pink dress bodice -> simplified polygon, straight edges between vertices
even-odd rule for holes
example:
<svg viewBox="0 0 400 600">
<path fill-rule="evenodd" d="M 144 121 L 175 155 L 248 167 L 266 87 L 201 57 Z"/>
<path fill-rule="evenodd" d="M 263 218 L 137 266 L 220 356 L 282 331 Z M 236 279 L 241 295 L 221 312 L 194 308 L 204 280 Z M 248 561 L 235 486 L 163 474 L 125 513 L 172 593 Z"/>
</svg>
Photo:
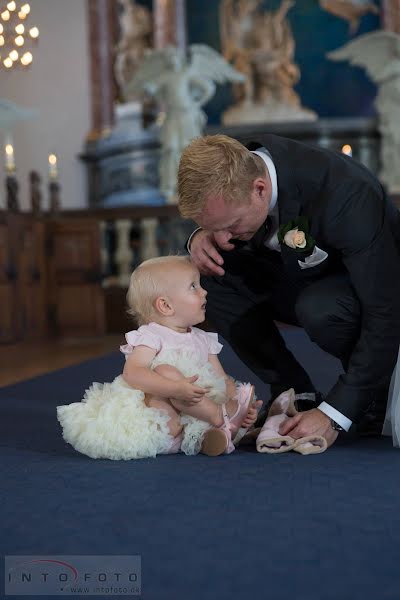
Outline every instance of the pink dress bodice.
<svg viewBox="0 0 400 600">
<path fill-rule="evenodd" d="M 141 326 L 137 329 L 129 332 L 125 335 L 127 344 L 120 346 L 120 350 L 126 355 L 131 354 L 135 346 L 143 345 L 154 349 L 157 353 L 158 362 L 162 359 L 162 355 L 175 351 L 195 356 L 200 365 L 208 362 L 208 354 L 217 354 L 221 351 L 222 346 L 218 341 L 218 337 L 217 333 L 207 332 L 193 326 L 187 333 L 181 333 L 159 324 L 152 322 Z"/>
</svg>

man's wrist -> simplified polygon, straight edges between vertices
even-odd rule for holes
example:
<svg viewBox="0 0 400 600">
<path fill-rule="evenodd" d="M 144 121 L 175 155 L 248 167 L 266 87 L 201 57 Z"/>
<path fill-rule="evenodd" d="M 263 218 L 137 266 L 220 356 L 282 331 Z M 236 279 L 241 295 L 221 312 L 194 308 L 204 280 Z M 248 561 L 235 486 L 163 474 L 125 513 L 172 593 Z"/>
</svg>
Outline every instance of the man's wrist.
<svg viewBox="0 0 400 600">
<path fill-rule="evenodd" d="M 344 428 L 335 421 L 333 420 L 335 419 L 330 418 L 330 424 L 333 430 L 340 432 L 344 431 Z"/>
<path fill-rule="evenodd" d="M 328 421 L 330 425 L 333 430 L 338 432 L 343 431 L 344 431 L 344 428 L 332 418 L 324 412 L 320 410 L 320 412 L 326 417 L 327 423 Z M 319 409 L 320 408 L 316 409 L 319 410 Z"/>
<path fill-rule="evenodd" d="M 352 425 L 352 421 L 342 413 L 340 412 L 327 402 L 323 401 L 318 407 L 318 409 L 331 419 L 333 419 L 337 424 L 341 426 L 344 431 L 348 431 Z"/>
<path fill-rule="evenodd" d="M 190 254 L 190 246 L 193 238 L 198 232 L 202 230 L 201 226 L 193 231 L 188 239 L 186 244 L 186 248 L 189 254 Z"/>
</svg>

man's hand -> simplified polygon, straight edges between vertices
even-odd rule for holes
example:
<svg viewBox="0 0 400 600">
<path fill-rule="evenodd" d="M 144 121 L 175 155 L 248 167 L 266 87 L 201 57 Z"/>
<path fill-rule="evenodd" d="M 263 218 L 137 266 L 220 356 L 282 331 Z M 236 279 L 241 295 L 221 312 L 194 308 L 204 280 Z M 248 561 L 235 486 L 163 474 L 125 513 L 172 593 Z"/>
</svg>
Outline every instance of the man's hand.
<svg viewBox="0 0 400 600">
<path fill-rule="evenodd" d="M 329 417 L 321 411 L 317 409 L 312 409 L 307 411 L 299 413 L 282 424 L 279 430 L 280 435 L 289 435 L 295 439 L 301 438 L 311 435 L 318 435 L 323 437 L 326 439 L 328 447 L 334 443 L 339 433 L 332 428 Z"/>
<path fill-rule="evenodd" d="M 227 232 L 221 232 L 215 233 L 205 230 L 200 230 L 194 234 L 190 244 L 190 254 L 193 262 L 199 270 L 201 274 L 211 276 L 222 276 L 226 273 L 222 267 L 224 261 L 218 251 L 219 248 L 228 251 L 233 249 L 234 245 L 229 242 L 231 234 Z"/>
<path fill-rule="evenodd" d="M 173 399 L 178 400 L 184 403 L 189 406 L 193 406 L 202 400 L 208 392 L 210 388 L 208 387 L 201 388 L 192 384 L 198 379 L 198 375 L 193 375 L 195 376 L 188 377 L 182 380 L 176 382 L 176 391 L 174 392 Z"/>
</svg>

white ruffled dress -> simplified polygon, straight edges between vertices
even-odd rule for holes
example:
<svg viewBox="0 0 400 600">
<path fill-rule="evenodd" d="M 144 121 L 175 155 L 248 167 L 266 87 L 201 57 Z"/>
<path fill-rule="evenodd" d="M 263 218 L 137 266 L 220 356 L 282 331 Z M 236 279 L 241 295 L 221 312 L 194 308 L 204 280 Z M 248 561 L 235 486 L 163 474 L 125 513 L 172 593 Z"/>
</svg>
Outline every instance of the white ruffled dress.
<svg viewBox="0 0 400 600">
<path fill-rule="evenodd" d="M 115 460 L 125 460 L 141 458 L 182 451 L 189 456 L 199 452 L 204 433 L 210 427 L 207 423 L 182 414 L 181 419 L 184 429 L 181 439 L 173 438 L 170 434 L 167 425 L 169 418 L 166 412 L 153 408 L 147 407 L 144 401 L 144 393 L 129 386 L 120 375 L 110 383 L 93 383 L 86 392 L 81 402 L 57 407 L 57 416 L 63 430 L 63 438 L 78 451 L 92 458 L 105 458 Z M 150 368 L 154 368 L 161 363 L 176 366 L 185 376 L 199 375 L 196 385 L 211 387 L 209 397 L 220 405 L 226 401 L 226 386 L 225 379 L 217 374 L 208 360 L 208 354 L 218 354 L 223 347 L 218 341 L 218 334 L 206 332 L 194 327 L 186 333 L 180 333 L 155 323 L 150 323 L 126 334 L 127 344 L 120 348 L 125 355 L 129 355 L 135 346 L 144 345 L 154 349 L 157 353 Z"/>
</svg>

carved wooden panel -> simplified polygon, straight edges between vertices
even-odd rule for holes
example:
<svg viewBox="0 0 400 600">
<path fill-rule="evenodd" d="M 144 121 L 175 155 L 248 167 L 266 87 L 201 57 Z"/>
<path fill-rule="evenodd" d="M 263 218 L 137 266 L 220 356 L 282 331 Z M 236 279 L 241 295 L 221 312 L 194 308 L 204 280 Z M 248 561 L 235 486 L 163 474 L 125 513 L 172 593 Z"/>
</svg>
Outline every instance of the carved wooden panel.
<svg viewBox="0 0 400 600">
<path fill-rule="evenodd" d="M 18 235 L 17 224 L 15 219 L 9 219 L 4 212 L 0 217 L 0 323 L 0 343 L 12 343 L 21 339 L 21 335 L 20 316 L 18 304 L 17 271 L 14 259 L 15 242 Z"/>
<path fill-rule="evenodd" d="M 20 305 L 22 325 L 27 337 L 44 337 L 47 333 L 47 289 L 45 255 L 45 227 L 43 222 L 32 219 L 26 219 L 21 228 L 19 242 L 19 256 L 18 265 L 20 296 Z"/>
<path fill-rule="evenodd" d="M 104 299 L 101 282 L 100 239 L 99 224 L 97 220 L 85 219 L 78 221 L 66 218 L 49 222 L 49 296 L 51 328 L 54 334 L 64 336 L 92 336 L 102 334 L 105 330 L 104 307 Z"/>
<path fill-rule="evenodd" d="M 17 341 L 21 338 L 20 332 L 17 326 L 17 319 L 15 299 L 15 290 L 13 286 L 3 282 L 0 282 L 0 304 L 1 308 L 0 313 L 0 343 L 11 343 Z"/>
</svg>

